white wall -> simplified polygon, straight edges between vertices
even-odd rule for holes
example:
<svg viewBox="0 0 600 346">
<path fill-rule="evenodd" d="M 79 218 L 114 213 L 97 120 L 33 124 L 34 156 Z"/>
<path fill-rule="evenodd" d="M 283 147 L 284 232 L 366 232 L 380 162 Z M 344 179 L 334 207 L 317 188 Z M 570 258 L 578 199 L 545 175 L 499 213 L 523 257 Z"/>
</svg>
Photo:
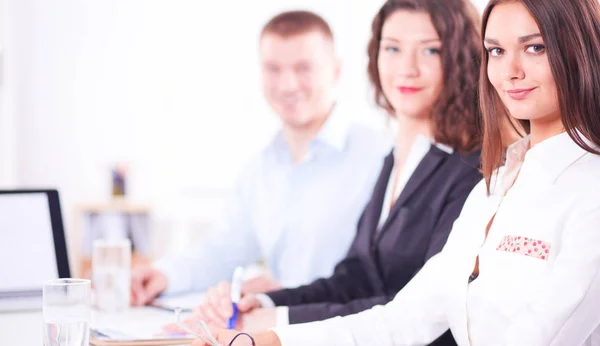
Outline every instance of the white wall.
<svg viewBox="0 0 600 346">
<path fill-rule="evenodd" d="M 360 0 L 263 0 L 259 1 L 135 0 L 8 0 L 6 25 L 10 37 L 7 43 L 6 66 L 11 109 L 0 119 L 2 139 L 0 184 L 27 186 L 57 186 L 61 192 L 68 224 L 74 204 L 107 199 L 110 192 L 110 166 L 119 160 L 131 164 L 130 194 L 133 199 L 152 204 L 159 215 L 172 219 L 184 213 L 210 218 L 220 209 L 217 202 L 230 187 L 242 165 L 270 139 L 278 123 L 263 99 L 260 86 L 257 52 L 257 38 L 262 25 L 273 15 L 283 10 L 302 8 L 318 12 L 330 22 L 337 37 L 337 47 L 345 68 L 339 91 L 340 98 L 356 110 L 352 116 L 378 127 L 380 119 L 370 103 L 365 72 L 366 47 L 370 22 L 379 4 Z"/>
<path fill-rule="evenodd" d="M 372 106 L 365 70 L 366 46 L 370 31 L 370 22 L 383 0 L 241 0 L 219 1 L 177 0 L 7 0 L 3 26 L 5 34 L 5 68 L 0 90 L 0 186 L 57 186 L 61 192 L 69 225 L 73 204 L 107 199 L 110 192 L 109 168 L 119 160 L 131 164 L 130 194 L 133 199 L 152 204 L 160 216 L 168 219 L 191 214 L 209 220 L 220 211 L 219 203 L 245 162 L 269 140 L 278 124 L 261 95 L 257 54 L 257 37 L 262 26 L 273 14 L 290 9 L 309 9 L 323 15 L 333 28 L 344 69 L 338 95 L 356 111 L 351 116 L 375 126 L 380 124 L 379 112 Z M 480 0 L 476 2 L 481 10 L 486 1 Z"/>
<path fill-rule="evenodd" d="M 11 59 L 5 48 L 9 45 L 14 38 L 8 34 L 9 22 L 10 17 L 7 14 L 6 6 L 4 0 L 0 0 L 0 187 L 13 186 L 16 182 L 16 120 L 14 108 L 14 88 L 7 87 L 13 84 L 14 74 L 14 70 L 6 70 L 6 62 Z"/>
</svg>

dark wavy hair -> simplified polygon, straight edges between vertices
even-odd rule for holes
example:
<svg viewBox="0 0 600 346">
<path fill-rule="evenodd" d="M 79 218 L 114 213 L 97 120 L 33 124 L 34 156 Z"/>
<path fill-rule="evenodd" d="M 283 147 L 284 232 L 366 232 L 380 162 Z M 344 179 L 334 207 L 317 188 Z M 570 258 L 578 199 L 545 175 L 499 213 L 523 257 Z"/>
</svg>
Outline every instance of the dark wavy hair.
<svg viewBox="0 0 600 346">
<path fill-rule="evenodd" d="M 488 19 L 495 6 L 505 2 L 520 2 L 525 6 L 537 24 L 547 49 L 547 53 L 553 77 L 556 84 L 561 120 L 566 131 L 575 143 L 588 152 L 600 154 L 599 150 L 586 143 L 585 139 L 591 141 L 593 145 L 600 146 L 600 101 L 598 94 L 600 87 L 600 7 L 598 0 L 554 0 L 550 1 L 530 0 L 491 0 L 483 14 L 482 31 L 485 35 Z M 489 191 L 491 178 L 495 171 L 503 164 L 505 143 L 501 135 L 504 124 L 512 124 L 517 131 L 528 133 L 530 128 L 529 121 L 518 121 L 512 118 L 488 79 L 487 70 L 489 54 L 482 45 L 483 60 L 481 68 L 480 99 L 483 114 L 484 134 L 482 153 L 482 169 Z"/>
<path fill-rule="evenodd" d="M 399 10 L 404 10 L 428 13 L 436 30 L 442 41 L 443 90 L 435 104 L 431 117 L 432 121 L 434 138 L 437 142 L 445 144 L 466 153 L 479 149 L 482 139 L 480 123 L 480 113 L 477 94 L 481 59 L 481 38 L 479 32 L 479 17 L 477 11 L 469 0 L 388 0 L 375 17 L 372 24 L 372 34 L 368 47 L 368 75 L 375 92 L 375 103 L 384 109 L 392 116 L 395 111 L 383 93 L 378 68 L 378 58 L 383 25 L 391 14 Z"/>
</svg>

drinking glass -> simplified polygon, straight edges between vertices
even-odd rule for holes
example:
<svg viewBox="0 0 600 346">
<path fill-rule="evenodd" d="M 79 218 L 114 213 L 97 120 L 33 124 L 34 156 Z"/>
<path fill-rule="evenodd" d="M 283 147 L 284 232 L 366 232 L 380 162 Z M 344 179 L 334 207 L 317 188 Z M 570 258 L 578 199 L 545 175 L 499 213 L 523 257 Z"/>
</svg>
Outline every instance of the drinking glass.
<svg viewBox="0 0 600 346">
<path fill-rule="evenodd" d="M 130 295 L 131 267 L 131 241 L 127 239 L 106 240 L 100 239 L 94 242 L 92 260 L 92 275 L 95 297 L 95 305 L 100 311 L 115 312 L 121 311 L 129 307 Z"/>
<path fill-rule="evenodd" d="M 89 333 L 91 294 L 91 284 L 90 280 L 77 279 L 58 279 L 45 282 L 43 288 L 43 296 L 44 346 L 89 346 Z"/>
</svg>

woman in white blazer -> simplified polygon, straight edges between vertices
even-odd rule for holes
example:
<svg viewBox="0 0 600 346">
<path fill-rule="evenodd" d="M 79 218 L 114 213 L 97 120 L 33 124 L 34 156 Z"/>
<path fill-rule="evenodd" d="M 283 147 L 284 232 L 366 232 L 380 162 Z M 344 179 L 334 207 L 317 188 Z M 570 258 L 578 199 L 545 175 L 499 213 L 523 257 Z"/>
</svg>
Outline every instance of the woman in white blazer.
<svg viewBox="0 0 600 346">
<path fill-rule="evenodd" d="M 352 316 L 280 328 L 254 336 L 257 346 L 334 345 L 386 346 L 397 345 L 424 345 L 434 340 L 449 327 L 459 345 L 487 346 L 500 345 L 552 346 L 600 345 L 600 96 L 600 5 L 598 0 L 491 0 L 484 13 L 482 27 L 484 51 L 480 87 L 480 98 L 484 121 L 482 168 L 485 179 L 471 193 L 442 253 L 432 258 L 392 302 Z M 528 134 L 504 151 L 503 124 L 510 124 Z M 235 334 L 229 331 L 214 331 L 220 343 L 227 345 Z M 199 341 L 193 345 L 205 345 Z"/>
</svg>

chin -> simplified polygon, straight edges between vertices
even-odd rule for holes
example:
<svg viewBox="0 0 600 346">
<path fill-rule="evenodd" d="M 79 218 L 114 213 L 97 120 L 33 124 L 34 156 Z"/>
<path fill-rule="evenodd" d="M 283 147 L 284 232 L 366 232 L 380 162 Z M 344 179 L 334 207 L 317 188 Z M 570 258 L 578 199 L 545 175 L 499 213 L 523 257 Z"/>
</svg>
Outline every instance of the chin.
<svg viewBox="0 0 600 346">
<path fill-rule="evenodd" d="M 533 110 L 520 108 L 507 108 L 511 117 L 518 120 L 530 120 L 534 118 L 535 118 L 535 111 Z"/>
<path fill-rule="evenodd" d="M 512 116 L 512 113 L 511 116 L 515 119 L 519 121 L 529 121 L 533 119 L 531 117 L 523 116 Z"/>
<path fill-rule="evenodd" d="M 288 114 L 281 114 L 280 117 L 283 123 L 288 126 L 295 127 L 302 127 L 309 123 L 309 119 L 303 114 L 296 113 L 292 114 L 286 113 Z"/>
<path fill-rule="evenodd" d="M 292 121 L 295 119 L 300 119 L 302 116 L 302 114 L 296 110 L 292 110 L 279 107 L 276 111 L 280 118 L 284 121 Z"/>
<path fill-rule="evenodd" d="M 403 107 L 394 107 L 394 110 L 395 108 L 397 114 L 402 114 L 402 115 L 407 117 L 416 119 L 418 118 L 422 118 L 424 114 L 428 114 L 427 113 L 424 108 L 418 107 L 406 107 L 406 103 Z"/>
</svg>

